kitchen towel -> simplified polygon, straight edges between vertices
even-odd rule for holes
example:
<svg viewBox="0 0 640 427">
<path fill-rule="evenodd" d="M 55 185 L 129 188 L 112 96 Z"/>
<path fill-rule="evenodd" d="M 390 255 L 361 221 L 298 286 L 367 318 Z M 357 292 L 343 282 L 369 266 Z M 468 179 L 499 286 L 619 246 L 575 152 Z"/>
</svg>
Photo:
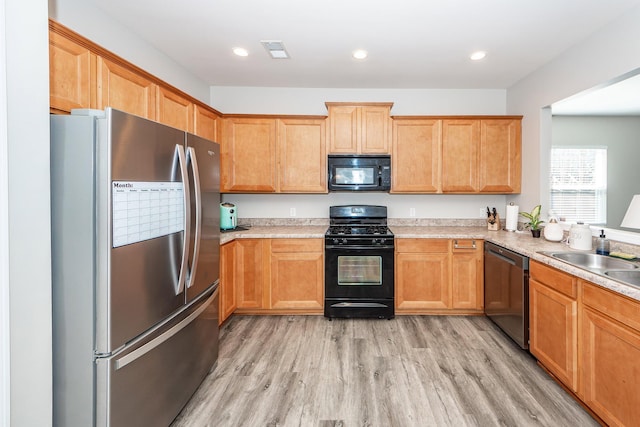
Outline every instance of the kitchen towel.
<svg viewBox="0 0 640 427">
<path fill-rule="evenodd" d="M 510 231 L 516 231 L 518 222 L 519 210 L 519 206 L 511 204 L 506 206 L 505 230 Z"/>
</svg>

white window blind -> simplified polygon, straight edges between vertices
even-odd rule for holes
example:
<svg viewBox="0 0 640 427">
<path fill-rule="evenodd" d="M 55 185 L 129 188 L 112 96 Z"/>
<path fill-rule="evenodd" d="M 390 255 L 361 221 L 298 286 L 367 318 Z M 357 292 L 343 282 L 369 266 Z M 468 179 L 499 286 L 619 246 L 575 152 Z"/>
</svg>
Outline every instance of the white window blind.
<svg viewBox="0 0 640 427">
<path fill-rule="evenodd" d="M 550 182 L 551 196 L 550 205 L 555 214 L 569 222 L 583 222 L 591 224 L 606 224 L 607 168 L 607 147 L 552 147 L 551 152 Z"/>
</svg>

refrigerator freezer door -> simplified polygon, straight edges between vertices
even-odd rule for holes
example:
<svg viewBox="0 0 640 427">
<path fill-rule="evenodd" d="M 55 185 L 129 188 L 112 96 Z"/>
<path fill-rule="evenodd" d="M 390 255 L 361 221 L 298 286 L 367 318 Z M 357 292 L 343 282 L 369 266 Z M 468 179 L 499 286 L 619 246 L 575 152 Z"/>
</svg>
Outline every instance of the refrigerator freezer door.
<svg viewBox="0 0 640 427">
<path fill-rule="evenodd" d="M 157 332 L 111 357 L 97 360 L 96 366 L 98 387 L 97 404 L 97 426 L 167 426 L 175 418 L 216 362 L 218 354 L 218 288 L 213 293 L 209 292 Z"/>
<path fill-rule="evenodd" d="M 220 150 L 219 144 L 191 134 L 187 134 L 187 153 L 189 169 L 188 174 L 189 180 L 191 207 L 190 206 L 192 230 L 189 248 L 189 259 L 188 263 L 191 273 L 187 280 L 187 302 L 195 298 L 219 279 L 220 199 L 219 189 L 220 185 L 219 160 Z M 200 197 L 197 197 L 196 188 L 200 188 Z M 198 238 L 201 240 L 196 244 Z M 197 178 L 193 175 L 197 173 Z"/>
<path fill-rule="evenodd" d="M 106 122 L 99 123 L 102 127 L 98 140 L 97 214 L 98 232 L 97 252 L 99 267 L 96 300 L 97 319 L 96 338 L 97 353 L 102 354 L 113 352 L 184 306 L 185 296 L 178 283 L 182 264 L 184 240 L 189 231 L 186 221 L 184 193 L 188 185 L 180 184 L 179 206 L 173 205 L 183 218 L 177 232 L 163 231 L 148 239 L 131 238 L 149 224 L 156 230 L 163 228 L 169 214 L 164 190 L 153 187 L 162 184 L 182 183 L 183 179 L 179 159 L 180 150 L 184 150 L 185 132 L 164 125 L 108 108 Z M 117 191 L 137 186 L 141 187 L 137 194 L 127 193 L 130 198 L 116 201 Z M 117 245 L 123 229 L 128 231 L 129 244 Z M 141 200 L 145 190 L 150 196 L 150 201 Z M 118 207 L 126 204 L 126 212 Z M 134 199 L 139 193 L 140 199 Z"/>
</svg>

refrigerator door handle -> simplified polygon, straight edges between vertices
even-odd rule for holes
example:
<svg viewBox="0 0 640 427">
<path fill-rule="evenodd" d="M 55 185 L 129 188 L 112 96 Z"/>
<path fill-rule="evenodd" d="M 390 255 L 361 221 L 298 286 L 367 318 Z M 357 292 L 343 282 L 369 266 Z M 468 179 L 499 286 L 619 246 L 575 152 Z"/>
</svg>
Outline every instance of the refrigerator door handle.
<svg viewBox="0 0 640 427">
<path fill-rule="evenodd" d="M 200 250 L 202 225 L 202 199 L 198 165 L 195 150 L 193 147 L 188 147 L 187 152 L 187 162 L 191 164 L 195 189 L 194 188 L 195 202 L 195 227 L 194 248 L 193 259 L 189 276 L 186 283 L 188 289 L 193 283 L 193 281 L 196 276 L 196 272 Z"/>
<path fill-rule="evenodd" d="M 183 292 L 186 281 L 188 258 L 188 250 L 190 238 L 190 203 L 189 199 L 190 195 L 187 165 L 187 161 L 184 148 L 181 144 L 176 144 L 174 159 L 173 177 L 174 181 L 177 177 L 175 176 L 178 165 L 180 169 L 183 186 L 184 222 L 184 229 L 182 251 L 181 263 L 178 281 L 175 291 L 177 296 L 178 295 Z"/>
<path fill-rule="evenodd" d="M 133 351 L 115 361 L 115 370 L 118 370 L 135 361 L 163 343 L 186 327 L 203 312 L 206 310 L 219 294 L 219 289 L 216 289 L 206 302 L 202 304 L 199 308 L 175 325 L 161 335 L 155 338 Z"/>
</svg>

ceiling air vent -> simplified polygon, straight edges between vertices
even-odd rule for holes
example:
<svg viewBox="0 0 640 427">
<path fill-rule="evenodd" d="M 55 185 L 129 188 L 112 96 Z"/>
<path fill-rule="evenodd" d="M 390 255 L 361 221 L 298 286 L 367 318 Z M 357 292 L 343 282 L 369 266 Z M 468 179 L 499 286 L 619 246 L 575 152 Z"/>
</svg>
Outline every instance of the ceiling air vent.
<svg viewBox="0 0 640 427">
<path fill-rule="evenodd" d="M 286 50 L 282 41 L 276 40 L 262 40 L 261 43 L 273 59 L 288 59 L 290 58 Z"/>
</svg>

